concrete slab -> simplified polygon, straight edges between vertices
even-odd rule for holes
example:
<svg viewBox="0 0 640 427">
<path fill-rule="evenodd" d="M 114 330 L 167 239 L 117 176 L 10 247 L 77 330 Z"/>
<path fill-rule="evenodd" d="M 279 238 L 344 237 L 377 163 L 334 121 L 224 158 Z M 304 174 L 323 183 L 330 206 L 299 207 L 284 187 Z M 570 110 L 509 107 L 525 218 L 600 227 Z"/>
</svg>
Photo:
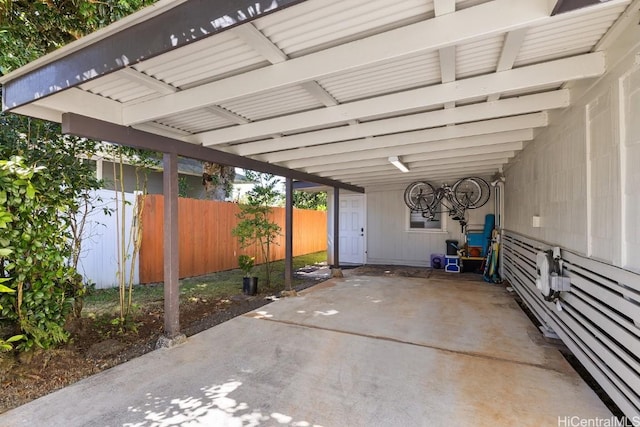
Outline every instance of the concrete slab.
<svg viewBox="0 0 640 427">
<path fill-rule="evenodd" d="M 155 351 L 1 415 L 1 426 L 100 426 L 155 427 L 174 426 L 435 426 L 558 425 L 558 417 L 575 416 L 585 419 L 610 418 L 611 414 L 556 350 L 537 338 L 538 333 L 504 289 L 480 282 L 359 276 L 327 281 L 298 297 L 281 300 L 192 337 L 182 346 Z"/>
</svg>

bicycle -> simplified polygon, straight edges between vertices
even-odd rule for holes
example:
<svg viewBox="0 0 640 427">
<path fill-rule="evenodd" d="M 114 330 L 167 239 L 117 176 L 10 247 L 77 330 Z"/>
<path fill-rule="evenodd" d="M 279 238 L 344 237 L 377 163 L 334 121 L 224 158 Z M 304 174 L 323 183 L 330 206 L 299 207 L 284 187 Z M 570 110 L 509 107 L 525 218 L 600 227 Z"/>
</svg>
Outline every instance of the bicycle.
<svg viewBox="0 0 640 427">
<path fill-rule="evenodd" d="M 434 221 L 436 214 L 446 212 L 455 220 L 459 220 L 463 229 L 466 224 L 465 215 L 467 209 L 475 209 L 484 206 L 490 198 L 490 185 L 480 177 L 467 177 L 459 180 L 452 186 L 443 183 L 437 190 L 431 183 L 424 181 L 417 181 L 410 184 L 406 189 L 404 195 L 405 204 L 414 212 L 421 212 L 423 217 Z"/>
</svg>

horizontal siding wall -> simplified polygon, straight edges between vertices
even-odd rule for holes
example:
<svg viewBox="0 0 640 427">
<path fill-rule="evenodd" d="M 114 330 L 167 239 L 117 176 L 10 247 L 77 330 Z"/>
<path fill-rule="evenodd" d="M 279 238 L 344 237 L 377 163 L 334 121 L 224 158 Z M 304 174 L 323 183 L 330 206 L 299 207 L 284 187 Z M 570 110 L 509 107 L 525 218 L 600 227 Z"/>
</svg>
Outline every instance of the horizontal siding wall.
<svg viewBox="0 0 640 427">
<path fill-rule="evenodd" d="M 640 417 L 640 308 L 640 275 L 583 256 L 566 250 L 562 251 L 565 273 L 571 280 L 571 291 L 562 295 L 560 302 L 561 310 L 554 303 L 546 302 L 536 287 L 536 252 L 550 249 L 550 245 L 512 232 L 506 232 L 503 241 L 504 270 L 506 278 L 543 325 L 557 333 L 563 341 L 614 401 L 628 417 Z"/>
<path fill-rule="evenodd" d="M 446 239 L 454 239 L 463 243 L 464 239 L 459 222 L 449 218 L 445 218 L 445 231 L 409 231 L 408 217 L 409 209 L 404 202 L 404 192 L 409 183 L 401 187 L 379 191 L 372 189 L 366 188 L 367 206 L 367 264 L 383 264 L 421 266 L 430 266 L 430 257 L 432 253 L 442 254 L 446 253 Z M 486 213 L 494 213 L 493 188 L 491 198 L 482 208 L 467 211 L 469 224 L 478 228 L 482 228 Z M 448 184 L 452 184 L 457 180 L 450 180 Z"/>
<path fill-rule="evenodd" d="M 238 204 L 225 202 L 179 198 L 179 274 L 180 278 L 191 277 L 236 268 L 238 255 L 245 254 L 256 256 L 256 263 L 262 263 L 263 259 L 257 247 L 241 249 L 236 238 L 231 232 L 238 222 L 236 216 L 240 210 Z M 163 282 L 163 216 L 164 198 L 160 195 L 148 195 L 145 199 L 143 218 L 143 237 L 140 252 L 140 283 Z M 326 250 L 326 212 L 294 209 L 294 219 L 293 252 L 294 256 L 317 252 Z M 273 208 L 273 220 L 282 227 L 282 234 L 271 249 L 271 260 L 285 259 L 284 237 L 285 221 L 285 208 Z"/>
</svg>

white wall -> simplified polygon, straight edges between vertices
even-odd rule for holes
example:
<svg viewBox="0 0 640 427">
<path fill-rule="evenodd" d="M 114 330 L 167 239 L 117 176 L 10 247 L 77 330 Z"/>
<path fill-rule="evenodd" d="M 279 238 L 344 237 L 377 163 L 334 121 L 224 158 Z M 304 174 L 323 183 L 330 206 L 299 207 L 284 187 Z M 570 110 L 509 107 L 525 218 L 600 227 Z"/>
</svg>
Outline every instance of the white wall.
<svg viewBox="0 0 640 427">
<path fill-rule="evenodd" d="M 506 182 L 506 228 L 545 242 L 563 247 L 608 263 L 635 271 L 640 270 L 640 32 L 636 22 L 607 50 L 608 72 L 599 81 L 572 88 L 572 107 L 553 116 L 549 127 L 543 131 L 505 168 Z M 541 217 L 541 227 L 534 228 L 531 221 L 534 214 Z"/>
<path fill-rule="evenodd" d="M 462 243 L 464 239 L 459 222 L 443 216 L 445 223 L 445 231 L 409 230 L 408 221 L 409 209 L 405 204 L 403 199 L 405 188 L 411 183 L 407 182 L 405 185 L 382 189 L 366 188 L 366 264 L 381 264 L 423 266 L 429 266 L 431 253 L 446 254 L 446 240 L 455 239 Z M 481 209 L 468 210 L 468 223 L 479 228 L 483 227 L 486 213 L 494 213 L 493 188 L 491 198 Z M 332 197 L 330 195 L 328 209 L 328 254 L 330 260 L 332 255 L 332 232 L 333 228 L 332 207 Z M 449 184 L 453 184 L 457 180 L 450 180 Z"/>
<path fill-rule="evenodd" d="M 103 208 L 115 209 L 115 192 L 108 190 L 98 190 L 96 196 L 103 200 L 96 203 L 98 207 L 89 216 L 85 228 L 78 270 L 85 278 L 95 283 L 97 288 L 107 288 L 117 286 L 117 239 L 116 214 L 105 215 Z M 126 199 L 129 203 L 126 207 L 126 215 L 125 228 L 128 232 L 131 228 L 135 198 L 134 194 L 126 193 Z M 136 259 L 134 274 L 134 284 L 139 282 L 138 263 Z M 126 272 L 130 269 L 130 261 L 127 261 Z"/>
</svg>

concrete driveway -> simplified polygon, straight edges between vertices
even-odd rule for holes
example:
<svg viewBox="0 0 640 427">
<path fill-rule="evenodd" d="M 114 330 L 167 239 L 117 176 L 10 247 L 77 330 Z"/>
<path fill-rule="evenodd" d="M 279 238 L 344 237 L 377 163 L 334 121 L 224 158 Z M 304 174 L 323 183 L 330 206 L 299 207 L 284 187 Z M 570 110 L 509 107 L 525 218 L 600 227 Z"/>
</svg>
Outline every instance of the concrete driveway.
<svg viewBox="0 0 640 427">
<path fill-rule="evenodd" d="M 355 276 L 330 280 L 307 291 L 303 296 L 276 301 L 256 312 L 239 317 L 194 336 L 181 346 L 155 351 L 1 415 L 1 426 L 125 426 L 129 427 L 202 426 L 508 426 L 556 426 L 573 416 L 581 419 L 612 418 L 609 411 L 552 346 L 548 346 L 505 289 L 479 281 L 449 279 Z"/>
</svg>

